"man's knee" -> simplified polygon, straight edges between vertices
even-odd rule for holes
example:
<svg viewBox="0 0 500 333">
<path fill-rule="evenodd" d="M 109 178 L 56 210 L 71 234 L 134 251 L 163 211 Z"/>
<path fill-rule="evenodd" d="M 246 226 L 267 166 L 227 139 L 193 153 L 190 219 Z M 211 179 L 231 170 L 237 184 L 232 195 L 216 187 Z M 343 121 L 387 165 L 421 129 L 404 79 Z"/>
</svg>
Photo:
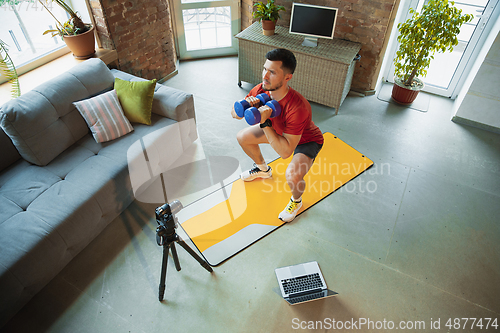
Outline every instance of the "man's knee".
<svg viewBox="0 0 500 333">
<path fill-rule="evenodd" d="M 259 126 L 256 127 L 254 126 L 250 127 L 248 127 L 243 129 L 238 132 L 236 136 L 237 140 L 241 146 L 246 145 L 251 145 L 256 144 L 267 143 L 267 139 L 264 134 L 262 130 Z"/>
<path fill-rule="evenodd" d="M 294 157 L 295 161 L 293 159 L 287 168 L 285 175 L 288 183 L 298 184 L 302 184 L 304 182 L 304 178 L 308 172 L 312 164 L 309 158 L 305 158 L 301 156 L 297 156 L 299 157 Z"/>
<path fill-rule="evenodd" d="M 285 176 L 288 183 L 297 184 L 298 184 L 303 180 L 303 176 L 301 172 L 299 172 L 298 168 L 296 168 L 291 165 L 290 164 L 286 171 Z"/>
<path fill-rule="evenodd" d="M 302 175 L 299 173 L 295 172 L 289 168 L 287 170 L 285 174 L 288 186 L 289 186 L 290 190 L 295 191 L 293 190 L 304 191 L 305 189 L 305 185 L 306 185 Z"/>
<path fill-rule="evenodd" d="M 241 130 L 237 133 L 236 138 L 239 144 L 242 145 L 246 140 L 246 135 L 245 130 L 247 129 L 243 129 Z"/>
</svg>

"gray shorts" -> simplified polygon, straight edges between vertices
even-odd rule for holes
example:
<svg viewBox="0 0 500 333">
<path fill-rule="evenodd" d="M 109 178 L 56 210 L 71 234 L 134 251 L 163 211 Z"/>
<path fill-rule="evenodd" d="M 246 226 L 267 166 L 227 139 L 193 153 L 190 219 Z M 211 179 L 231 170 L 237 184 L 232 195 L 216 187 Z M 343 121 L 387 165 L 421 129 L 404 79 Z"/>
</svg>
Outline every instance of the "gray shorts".
<svg viewBox="0 0 500 333">
<path fill-rule="evenodd" d="M 301 153 L 309 157 L 314 160 L 322 148 L 323 144 L 319 144 L 315 142 L 309 142 L 307 143 L 301 144 L 296 147 L 294 151 L 294 155 L 295 154 Z"/>
</svg>

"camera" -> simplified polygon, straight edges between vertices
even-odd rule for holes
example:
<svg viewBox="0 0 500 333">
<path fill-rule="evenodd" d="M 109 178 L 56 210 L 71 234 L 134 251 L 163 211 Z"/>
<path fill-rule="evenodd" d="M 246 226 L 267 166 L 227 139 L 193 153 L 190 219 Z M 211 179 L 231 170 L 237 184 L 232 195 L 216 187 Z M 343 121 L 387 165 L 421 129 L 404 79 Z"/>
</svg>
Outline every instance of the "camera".
<svg viewBox="0 0 500 333">
<path fill-rule="evenodd" d="M 178 220 L 175 216 L 176 213 L 180 211 L 183 207 L 180 201 L 176 200 L 170 203 L 167 203 L 155 209 L 156 220 L 158 225 L 156 229 L 156 234 L 157 244 L 162 247 L 166 240 L 169 240 L 169 237 L 172 237 L 171 241 L 175 240 L 175 229 L 178 225 Z"/>
</svg>

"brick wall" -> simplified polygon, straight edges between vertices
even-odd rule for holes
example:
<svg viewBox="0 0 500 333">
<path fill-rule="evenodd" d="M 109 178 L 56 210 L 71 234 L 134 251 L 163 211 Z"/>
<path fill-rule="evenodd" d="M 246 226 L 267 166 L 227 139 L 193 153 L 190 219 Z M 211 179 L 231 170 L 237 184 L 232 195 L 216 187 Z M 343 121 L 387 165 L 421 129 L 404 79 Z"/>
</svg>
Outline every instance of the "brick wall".
<svg viewBox="0 0 500 333">
<path fill-rule="evenodd" d="M 176 57 L 168 0 L 90 0 L 91 9 L 95 20 L 99 37 L 104 48 L 112 48 L 117 50 L 119 67 L 124 71 L 148 79 L 161 79 L 175 71 Z"/>
<path fill-rule="evenodd" d="M 352 84 L 352 89 L 362 91 L 369 91 L 375 88 L 376 81 L 381 65 L 386 43 L 390 33 L 392 12 L 396 10 L 395 6 L 399 3 L 399 0 L 310 0 L 299 2 L 311 4 L 338 8 L 339 10 L 335 32 L 335 37 L 341 38 L 361 43 L 362 47 L 360 52 L 361 61 L 357 62 Z M 276 23 L 281 26 L 289 26 L 291 13 L 292 1 L 284 0 L 276 0 L 276 3 L 285 6 L 287 12 L 281 12 L 281 19 Z M 253 0 L 243 0 L 242 15 L 242 29 L 245 29 L 253 22 L 245 18 L 250 17 L 251 13 L 243 13 L 245 11 L 252 10 L 253 4 L 245 5 L 247 1 L 256 2 Z"/>
<path fill-rule="evenodd" d="M 253 16 L 252 16 L 254 0 L 240 0 L 241 2 L 241 30 L 243 30 L 249 26 L 253 23 Z"/>
</svg>

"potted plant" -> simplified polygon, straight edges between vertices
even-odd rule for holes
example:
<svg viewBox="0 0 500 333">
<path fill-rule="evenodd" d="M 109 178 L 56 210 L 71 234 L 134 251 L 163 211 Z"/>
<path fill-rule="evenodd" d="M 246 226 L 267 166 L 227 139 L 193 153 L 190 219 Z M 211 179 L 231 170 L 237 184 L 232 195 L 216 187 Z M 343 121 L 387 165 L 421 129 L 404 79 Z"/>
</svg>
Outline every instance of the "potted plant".
<svg viewBox="0 0 500 333">
<path fill-rule="evenodd" d="M 268 0 L 266 4 L 260 1 L 254 4 L 254 6 L 256 9 L 253 14 L 254 18 L 258 19 L 259 23 L 262 20 L 263 34 L 267 36 L 273 35 L 274 33 L 276 22 L 280 17 L 279 11 L 286 11 L 285 7 L 280 5 L 275 5 L 275 0 Z"/>
<path fill-rule="evenodd" d="M 6 44 L 0 39 L 0 70 L 5 76 L 8 82 L 12 84 L 12 90 L 11 92 L 12 98 L 17 98 L 20 94 L 20 87 L 18 79 L 18 75 L 15 67 L 13 62 L 8 53 L 8 49 Z"/>
<path fill-rule="evenodd" d="M 425 83 L 417 77 L 425 77 L 431 60 L 434 59 L 434 52 L 440 52 L 453 51 L 453 47 L 458 44 L 457 36 L 463 23 L 471 21 L 475 16 L 468 14 L 462 15 L 462 11 L 454 7 L 454 3 L 447 0 L 429 0 L 419 13 L 410 8 L 412 16 L 405 22 L 398 24 L 399 35 L 397 39 L 400 44 L 394 60 L 395 64 L 395 82 L 392 93 L 392 98 L 397 102 L 403 104 L 411 104 L 416 98 L 419 91 L 423 89 Z"/>
<path fill-rule="evenodd" d="M 53 14 L 41 0 L 38 0 L 48 12 L 56 21 L 56 29 L 44 31 L 44 35 L 52 32 L 52 37 L 59 35 L 63 40 L 72 52 L 75 58 L 80 59 L 86 59 L 92 57 L 95 53 L 95 44 L 94 27 L 90 24 L 85 24 L 81 19 L 77 13 L 73 11 L 71 7 L 62 0 L 50 0 L 57 4 L 67 12 L 70 17 L 63 25 Z"/>
</svg>

